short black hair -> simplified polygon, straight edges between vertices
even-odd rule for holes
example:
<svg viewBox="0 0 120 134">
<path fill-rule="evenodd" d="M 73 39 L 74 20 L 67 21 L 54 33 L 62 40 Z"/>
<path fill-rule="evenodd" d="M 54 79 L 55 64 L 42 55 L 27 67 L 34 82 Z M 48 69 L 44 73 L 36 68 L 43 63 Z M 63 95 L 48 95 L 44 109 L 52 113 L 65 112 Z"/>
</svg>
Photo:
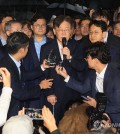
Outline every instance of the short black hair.
<svg viewBox="0 0 120 134">
<path fill-rule="evenodd" d="M 43 15 L 39 14 L 35 14 L 37 15 L 34 15 L 30 22 L 31 22 L 31 26 L 32 25 L 39 19 L 44 19 L 46 22 L 47 25 L 47 20 L 46 19 Z"/>
<path fill-rule="evenodd" d="M 81 19 L 79 23 L 79 27 L 83 21 L 88 20 L 91 22 L 91 19 L 89 17 L 85 17 Z"/>
<path fill-rule="evenodd" d="M 26 34 L 25 34 L 21 32 L 15 32 L 13 33 L 8 37 L 7 42 L 7 49 L 9 54 L 16 54 L 19 50 L 21 48 L 26 48 L 29 44 L 29 39 Z"/>
<path fill-rule="evenodd" d="M 60 26 L 62 22 L 66 21 L 66 22 L 70 23 L 71 27 L 72 28 L 73 28 L 75 23 L 73 18 L 69 17 L 71 16 L 59 15 L 61 16 L 58 16 L 54 19 L 53 24 L 53 28 L 54 28 L 58 27 L 59 29 L 59 25 Z"/>
<path fill-rule="evenodd" d="M 92 43 L 92 45 L 90 45 L 90 46 L 86 52 L 86 57 L 89 56 L 93 57 L 92 58 L 92 59 L 97 58 L 102 64 L 106 64 L 110 62 L 111 60 L 110 49 L 109 51 L 108 45 L 102 42 L 95 42 L 97 43 Z"/>
<path fill-rule="evenodd" d="M 103 32 L 107 31 L 107 25 L 104 21 L 100 21 L 94 20 L 89 24 L 89 28 L 93 25 L 97 26 L 95 27 L 100 27 L 102 31 Z"/>
<path fill-rule="evenodd" d="M 0 23 L 2 23 L 3 19 L 7 17 L 12 17 L 10 18 L 15 19 L 11 14 L 5 13 L 4 14 L 0 14 Z"/>
</svg>

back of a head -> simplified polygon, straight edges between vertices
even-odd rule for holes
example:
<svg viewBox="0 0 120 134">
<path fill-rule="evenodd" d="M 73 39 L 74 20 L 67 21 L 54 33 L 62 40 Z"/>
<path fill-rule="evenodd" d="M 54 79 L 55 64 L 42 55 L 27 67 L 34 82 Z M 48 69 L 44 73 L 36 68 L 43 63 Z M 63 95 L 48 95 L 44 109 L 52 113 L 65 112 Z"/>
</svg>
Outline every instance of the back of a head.
<svg viewBox="0 0 120 134">
<path fill-rule="evenodd" d="M 89 106 L 86 104 L 81 104 L 81 105 L 71 109 L 66 112 L 64 116 L 60 122 L 58 127 L 59 127 L 60 132 L 63 134 L 83 134 L 88 132 L 87 124 L 88 120 L 88 117 L 86 113 L 86 108 Z"/>
<path fill-rule="evenodd" d="M 11 54 L 16 54 L 19 50 L 20 48 L 24 48 L 28 46 L 29 44 L 29 39 L 26 34 L 25 34 L 21 32 L 16 32 L 12 33 L 8 38 L 7 41 L 7 45 L 8 53 Z"/>
<path fill-rule="evenodd" d="M 33 125 L 32 121 L 28 116 L 24 115 L 20 116 L 14 116 L 9 119 L 5 124 L 2 131 L 2 134 L 33 134 Z"/>
<path fill-rule="evenodd" d="M 92 43 L 91 46 L 90 45 L 86 52 L 86 57 L 89 56 L 93 57 L 92 58 L 92 59 L 97 58 L 102 64 L 106 64 L 110 62 L 111 60 L 111 56 L 110 51 L 107 45 L 108 44 L 106 44 L 102 42 L 94 42 L 96 43 Z"/>
</svg>

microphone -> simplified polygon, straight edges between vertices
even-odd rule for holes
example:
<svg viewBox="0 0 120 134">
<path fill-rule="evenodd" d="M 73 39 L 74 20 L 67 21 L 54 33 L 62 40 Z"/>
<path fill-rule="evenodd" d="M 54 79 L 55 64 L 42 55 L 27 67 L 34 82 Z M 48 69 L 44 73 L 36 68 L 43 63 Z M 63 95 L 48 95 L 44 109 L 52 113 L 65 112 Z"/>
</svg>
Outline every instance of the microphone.
<svg viewBox="0 0 120 134">
<path fill-rule="evenodd" d="M 66 37 L 63 37 L 62 40 L 63 48 L 66 47 L 67 47 L 67 42 Z M 66 60 L 66 55 L 63 55 L 63 60 Z"/>
</svg>

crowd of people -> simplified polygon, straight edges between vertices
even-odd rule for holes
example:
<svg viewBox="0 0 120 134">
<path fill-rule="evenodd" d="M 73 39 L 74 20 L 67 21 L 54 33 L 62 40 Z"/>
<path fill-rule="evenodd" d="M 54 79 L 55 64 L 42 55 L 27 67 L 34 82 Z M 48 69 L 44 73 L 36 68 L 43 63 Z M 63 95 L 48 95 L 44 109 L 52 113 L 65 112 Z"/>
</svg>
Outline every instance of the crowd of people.
<svg viewBox="0 0 120 134">
<path fill-rule="evenodd" d="M 46 133 L 57 134 L 65 134 L 110 133 L 108 134 L 120 133 L 120 125 L 119 127 L 120 119 L 120 90 L 119 86 L 120 76 L 120 16 L 119 10 L 116 10 L 113 19 L 113 25 L 111 25 L 108 11 L 99 9 L 101 10 L 92 10 L 89 16 L 75 15 L 74 18 L 64 15 L 55 16 L 48 23 L 44 15 L 35 14 L 30 21 L 26 20 L 21 22 L 17 20 L 9 14 L 1 14 L 0 17 L 0 83 L 1 92 L 0 101 L 0 119 L 1 133 L 4 134 L 18 134 L 16 133 L 29 134 L 38 133 L 42 134 Z M 29 116 L 25 115 L 26 113 L 23 108 L 42 109 L 42 113 L 38 117 L 42 118 L 45 128 L 41 125 L 39 120 L 35 120 L 37 123 L 39 132 L 35 132 L 36 125 L 32 121 Z M 99 119 L 92 119 L 93 114 L 89 115 L 87 111 L 90 111 L 89 107 L 93 109 L 95 113 L 99 114 Z M 100 125 L 95 124 L 96 120 L 100 121 Z M 20 114 L 20 110 L 22 110 L 22 114 Z"/>
</svg>

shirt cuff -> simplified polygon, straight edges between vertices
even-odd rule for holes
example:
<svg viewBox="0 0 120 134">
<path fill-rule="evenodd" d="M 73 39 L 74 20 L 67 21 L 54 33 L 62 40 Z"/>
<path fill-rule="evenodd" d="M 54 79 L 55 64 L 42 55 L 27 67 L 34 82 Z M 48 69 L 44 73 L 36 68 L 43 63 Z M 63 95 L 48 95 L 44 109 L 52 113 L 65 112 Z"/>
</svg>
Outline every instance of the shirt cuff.
<svg viewBox="0 0 120 134">
<path fill-rule="evenodd" d="M 44 71 L 47 70 L 43 68 L 41 64 L 41 68 L 43 72 Z"/>
<path fill-rule="evenodd" d="M 12 92 L 12 88 L 8 87 L 3 87 L 2 89 L 2 93 L 4 93 L 11 94 Z"/>
<path fill-rule="evenodd" d="M 64 81 L 67 83 L 69 81 L 70 77 L 69 74 L 66 79 Z"/>
</svg>

